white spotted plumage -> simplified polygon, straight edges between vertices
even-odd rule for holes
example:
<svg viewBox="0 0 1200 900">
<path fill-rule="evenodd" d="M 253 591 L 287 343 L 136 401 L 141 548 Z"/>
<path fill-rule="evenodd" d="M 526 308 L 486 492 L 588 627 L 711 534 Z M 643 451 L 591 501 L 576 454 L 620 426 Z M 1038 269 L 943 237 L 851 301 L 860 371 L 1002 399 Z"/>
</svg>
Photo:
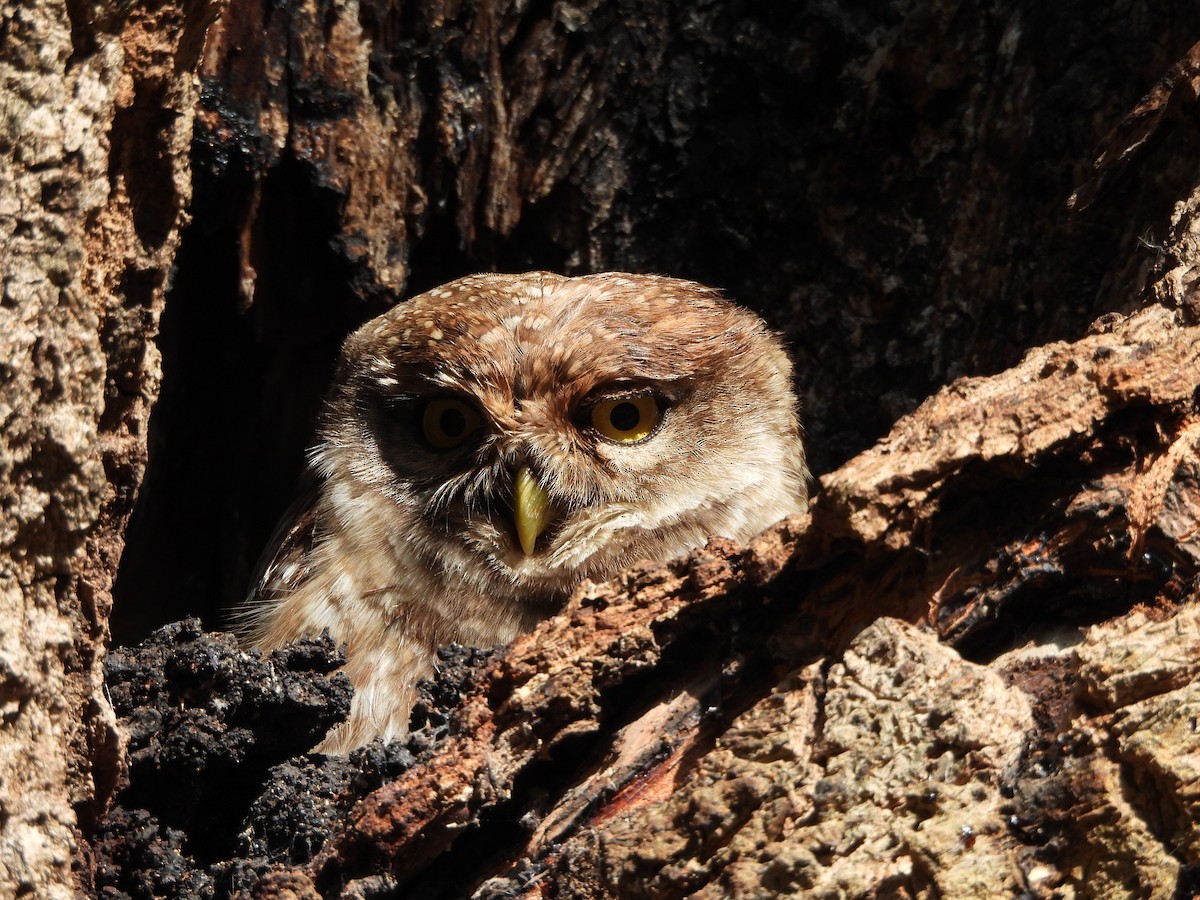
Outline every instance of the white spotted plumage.
<svg viewBox="0 0 1200 900">
<path fill-rule="evenodd" d="M 698 284 L 674 279 L 616 273 L 569 278 L 546 273 L 466 277 L 400 304 L 348 337 L 326 406 L 312 466 L 315 487 L 290 512 L 240 617 L 248 643 L 267 649 L 326 629 L 347 648 L 346 671 L 356 689 L 350 719 L 329 734 L 320 749 L 341 753 L 377 737 L 396 738 L 405 734 L 416 680 L 431 673 L 436 647 L 452 641 L 483 646 L 504 643 L 555 609 L 580 581 L 608 578 L 639 559 L 670 559 L 718 535 L 744 541 L 775 521 L 806 509 L 808 479 L 786 352 L 760 319 Z M 605 436 L 588 417 L 605 398 L 620 406 L 625 398 L 651 398 L 652 429 L 630 441 Z M 449 397 L 450 448 L 430 442 L 429 408 Z M 530 517 L 518 472 L 524 472 L 539 513 L 527 548 L 513 517 Z"/>
</svg>

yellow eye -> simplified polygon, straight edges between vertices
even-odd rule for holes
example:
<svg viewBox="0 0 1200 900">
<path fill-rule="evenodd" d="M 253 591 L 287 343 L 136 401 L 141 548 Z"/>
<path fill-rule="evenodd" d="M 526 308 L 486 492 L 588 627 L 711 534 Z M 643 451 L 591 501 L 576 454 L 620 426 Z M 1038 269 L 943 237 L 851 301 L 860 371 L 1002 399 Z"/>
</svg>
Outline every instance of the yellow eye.
<svg viewBox="0 0 1200 900">
<path fill-rule="evenodd" d="M 643 440 L 653 432 L 661 417 L 659 404 L 651 394 L 600 400 L 591 408 L 591 424 L 604 437 L 622 443 L 632 443 Z"/>
<path fill-rule="evenodd" d="M 437 449 L 450 449 L 458 445 L 477 429 L 480 423 L 478 414 L 469 404 L 451 397 L 443 397 L 430 400 L 425 407 L 422 419 L 423 432 L 426 439 Z"/>
</svg>

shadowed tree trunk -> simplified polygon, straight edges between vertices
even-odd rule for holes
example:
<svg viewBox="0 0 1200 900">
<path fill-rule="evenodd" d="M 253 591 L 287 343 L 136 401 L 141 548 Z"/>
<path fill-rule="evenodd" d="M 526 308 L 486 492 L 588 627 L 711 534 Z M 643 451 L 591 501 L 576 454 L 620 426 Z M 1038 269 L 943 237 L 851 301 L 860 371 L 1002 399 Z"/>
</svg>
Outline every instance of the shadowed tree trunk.
<svg viewBox="0 0 1200 900">
<path fill-rule="evenodd" d="M 776 3 L 231 2 L 114 6 L 29 0 L 0 14 L 0 243 L 3 248 L 3 729 L 0 748 L 0 893 L 17 895 L 310 896 L 1191 896 L 1200 885 L 1197 566 L 1200 556 L 1197 175 L 1200 13 L 1182 1 L 1137 6 Z M 351 328 L 406 296 L 473 270 L 653 271 L 705 281 L 763 314 L 794 346 L 811 458 L 822 483 L 812 511 L 741 548 L 723 544 L 580 591 L 561 614 L 489 659 L 449 654 L 412 743 L 339 760 L 300 757 L 345 701 L 327 645 L 255 660 L 193 623 L 162 632 L 145 651 L 116 650 L 108 674 L 117 721 L 101 687 L 106 642 L 131 643 L 189 613 L 218 628 L 294 489 L 338 344 Z"/>
</svg>

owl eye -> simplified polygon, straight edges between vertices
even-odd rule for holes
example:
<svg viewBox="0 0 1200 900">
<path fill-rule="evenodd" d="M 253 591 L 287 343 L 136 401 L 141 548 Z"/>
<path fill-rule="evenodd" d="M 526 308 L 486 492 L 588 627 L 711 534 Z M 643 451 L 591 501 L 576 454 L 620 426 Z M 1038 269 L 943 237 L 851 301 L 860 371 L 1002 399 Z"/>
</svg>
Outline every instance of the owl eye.
<svg viewBox="0 0 1200 900">
<path fill-rule="evenodd" d="M 480 423 L 479 414 L 468 404 L 451 396 L 431 399 L 426 405 L 422 417 L 422 424 L 424 436 L 435 448 L 445 450 L 459 445 L 477 429 Z"/>
<path fill-rule="evenodd" d="M 591 407 L 591 424 L 602 436 L 620 443 L 634 443 L 645 439 L 655 430 L 661 418 L 661 410 L 657 399 L 653 396 L 647 394 L 637 396 L 602 399 Z"/>
</svg>

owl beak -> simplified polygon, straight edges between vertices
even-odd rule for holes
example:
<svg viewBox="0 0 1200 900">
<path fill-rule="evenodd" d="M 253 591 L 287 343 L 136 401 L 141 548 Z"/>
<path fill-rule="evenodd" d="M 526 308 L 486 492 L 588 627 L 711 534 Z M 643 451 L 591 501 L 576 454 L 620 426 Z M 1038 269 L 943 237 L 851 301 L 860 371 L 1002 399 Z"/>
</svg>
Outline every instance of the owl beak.
<svg viewBox="0 0 1200 900">
<path fill-rule="evenodd" d="M 549 496 L 526 466 L 522 466 L 517 473 L 514 488 L 513 507 L 516 529 L 522 549 L 527 556 L 533 554 L 538 537 L 547 527 L 553 516 L 553 509 Z"/>
</svg>

